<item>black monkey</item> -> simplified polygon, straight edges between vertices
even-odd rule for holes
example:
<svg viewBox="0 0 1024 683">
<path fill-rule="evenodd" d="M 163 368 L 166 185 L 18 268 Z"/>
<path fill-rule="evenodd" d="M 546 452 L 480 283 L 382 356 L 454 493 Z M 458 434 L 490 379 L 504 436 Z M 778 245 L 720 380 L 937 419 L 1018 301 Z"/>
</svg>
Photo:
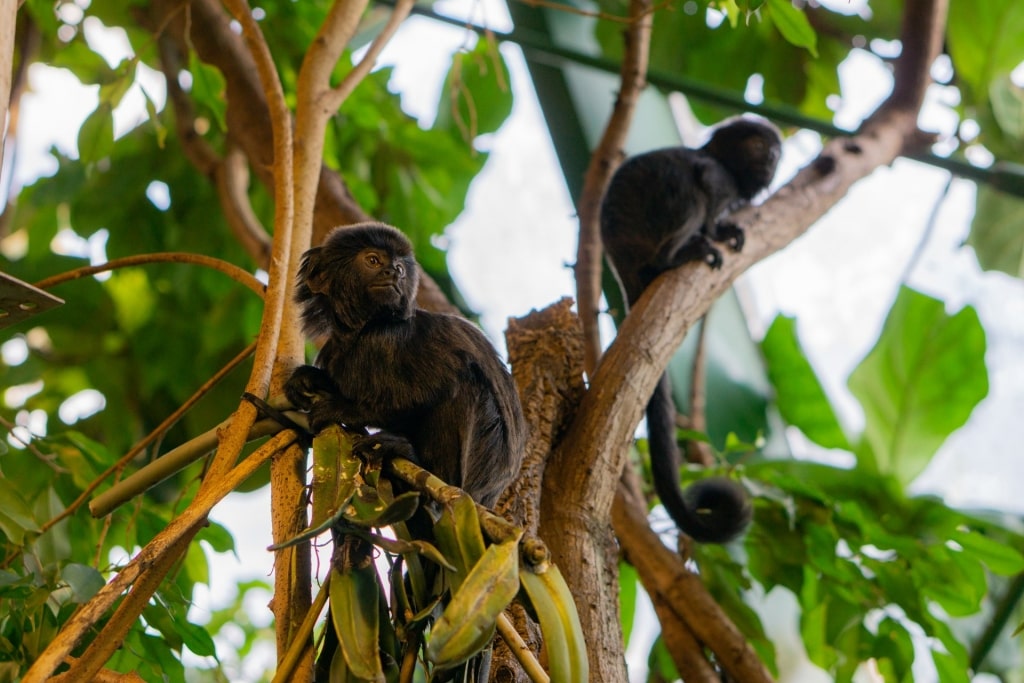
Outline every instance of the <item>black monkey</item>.
<svg viewBox="0 0 1024 683">
<path fill-rule="evenodd" d="M 721 267 L 722 254 L 711 242 L 725 242 L 735 251 L 741 250 L 745 238 L 740 227 L 725 218 L 726 213 L 746 204 L 771 183 L 780 156 L 781 140 L 778 131 L 769 123 L 741 118 L 717 128 L 707 144 L 698 149 L 676 147 L 657 150 L 632 157 L 623 163 L 610 181 L 601 206 L 601 233 L 604 246 L 630 306 L 636 303 L 645 288 L 661 273 L 693 260 L 703 260 L 713 268 Z M 749 523 L 753 511 L 743 488 L 725 477 L 700 481 L 682 491 L 679 485 L 680 454 L 676 439 L 675 412 L 669 375 L 663 374 L 647 406 L 650 459 L 655 490 L 664 506 L 679 528 L 698 542 L 724 543 L 741 534 Z"/>
<path fill-rule="evenodd" d="M 298 276 L 296 299 L 303 307 L 303 327 L 309 337 L 326 339 L 313 366 L 299 366 L 286 384 L 284 393 L 297 408 L 310 410 L 310 424 L 314 431 L 334 422 L 351 428 L 376 427 L 382 431 L 359 444 L 361 449 L 380 444 L 390 452 L 410 456 L 446 482 L 463 488 L 477 501 L 490 507 L 519 471 L 525 438 L 525 426 L 519 399 L 509 373 L 486 337 L 472 324 L 456 316 L 429 312 L 415 307 L 418 273 L 410 242 L 399 230 L 377 222 L 335 229 L 321 245 L 305 253 Z"/>
</svg>

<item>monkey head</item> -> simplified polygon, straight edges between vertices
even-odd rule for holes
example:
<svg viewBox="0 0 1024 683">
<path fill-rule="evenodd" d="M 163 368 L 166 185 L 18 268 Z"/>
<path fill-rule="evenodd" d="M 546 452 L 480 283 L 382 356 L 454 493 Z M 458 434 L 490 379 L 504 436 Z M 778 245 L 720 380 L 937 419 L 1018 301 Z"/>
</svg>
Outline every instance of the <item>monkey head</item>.
<svg viewBox="0 0 1024 683">
<path fill-rule="evenodd" d="M 334 229 L 320 246 L 308 250 L 304 256 L 298 273 L 296 299 L 303 307 L 303 327 L 308 336 L 317 337 L 333 331 L 358 331 L 367 324 L 410 319 L 413 314 L 418 283 L 418 273 L 411 243 L 399 230 L 385 224 L 369 222 Z"/>
<path fill-rule="evenodd" d="M 773 179 L 781 154 L 781 137 L 777 128 L 766 121 L 740 117 L 718 126 L 703 149 L 725 167 L 736 181 L 738 193 L 742 199 L 749 200 L 767 187 Z"/>
</svg>

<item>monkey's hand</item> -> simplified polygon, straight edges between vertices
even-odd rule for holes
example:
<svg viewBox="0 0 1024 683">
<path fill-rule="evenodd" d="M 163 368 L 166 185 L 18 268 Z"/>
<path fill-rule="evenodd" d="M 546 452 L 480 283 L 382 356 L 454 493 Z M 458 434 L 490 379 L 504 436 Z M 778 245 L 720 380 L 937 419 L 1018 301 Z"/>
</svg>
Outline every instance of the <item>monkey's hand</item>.
<svg viewBox="0 0 1024 683">
<path fill-rule="evenodd" d="M 338 387 L 327 373 L 319 368 L 308 365 L 298 366 L 284 385 L 284 393 L 293 406 L 301 410 L 309 411 L 317 404 L 335 397 L 339 394 Z"/>
<path fill-rule="evenodd" d="M 715 222 L 714 228 L 710 237 L 714 241 L 726 243 L 731 250 L 737 252 L 741 251 L 745 242 L 745 235 L 743 230 L 737 223 L 727 220 Z"/>
</svg>

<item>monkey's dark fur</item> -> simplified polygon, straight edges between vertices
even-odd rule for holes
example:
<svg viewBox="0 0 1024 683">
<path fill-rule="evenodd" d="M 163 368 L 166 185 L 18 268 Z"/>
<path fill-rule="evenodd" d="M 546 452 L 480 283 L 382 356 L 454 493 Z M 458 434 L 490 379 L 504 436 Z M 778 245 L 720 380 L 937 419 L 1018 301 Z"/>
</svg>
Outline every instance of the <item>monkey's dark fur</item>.
<svg viewBox="0 0 1024 683">
<path fill-rule="evenodd" d="M 601 208 L 601 233 L 604 246 L 624 291 L 628 304 L 633 305 L 658 274 L 693 260 L 702 260 L 715 269 L 722 264 L 721 252 L 712 242 L 724 242 L 738 252 L 744 244 L 742 228 L 724 218 L 728 212 L 746 204 L 772 182 L 782 148 L 778 131 L 768 123 L 739 118 L 715 130 L 709 142 L 699 149 L 680 147 L 660 149 L 633 157 L 622 164 L 609 183 Z M 680 453 L 676 439 L 675 411 L 669 377 L 663 374 L 647 406 L 650 457 L 655 490 L 673 520 L 681 530 L 698 542 L 724 543 L 744 532 L 753 513 L 745 492 L 737 483 L 725 478 L 708 478 L 681 491 L 679 484 Z"/>
<path fill-rule="evenodd" d="M 509 373 L 482 332 L 462 318 L 415 308 L 418 273 L 410 241 L 396 229 L 380 223 L 365 223 L 333 231 L 321 246 L 307 250 L 300 267 L 296 300 L 303 305 L 303 329 L 309 337 L 326 339 L 313 366 L 300 366 L 286 384 L 285 393 L 296 407 L 309 410 L 313 431 L 333 422 L 352 428 L 375 427 L 383 431 L 367 440 L 394 453 L 409 456 L 448 483 L 461 487 L 480 503 L 490 507 L 519 471 L 526 434 L 520 403 Z"/>
</svg>

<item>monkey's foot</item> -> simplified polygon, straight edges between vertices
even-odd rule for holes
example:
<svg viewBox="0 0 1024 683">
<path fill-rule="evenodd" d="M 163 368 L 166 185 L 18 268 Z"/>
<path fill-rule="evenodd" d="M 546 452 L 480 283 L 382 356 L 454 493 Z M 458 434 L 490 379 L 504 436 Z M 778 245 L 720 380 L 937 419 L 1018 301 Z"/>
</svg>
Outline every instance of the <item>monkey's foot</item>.
<svg viewBox="0 0 1024 683">
<path fill-rule="evenodd" d="M 377 460 L 398 457 L 416 461 L 415 452 L 410 442 L 404 437 L 389 433 L 379 432 L 372 435 L 356 438 L 353 444 L 353 452 L 365 460 Z"/>
<path fill-rule="evenodd" d="M 738 224 L 727 221 L 716 223 L 714 234 L 712 238 L 716 241 L 725 243 L 732 251 L 738 252 L 742 250 L 745 242 L 745 235 L 743 230 Z"/>
</svg>

